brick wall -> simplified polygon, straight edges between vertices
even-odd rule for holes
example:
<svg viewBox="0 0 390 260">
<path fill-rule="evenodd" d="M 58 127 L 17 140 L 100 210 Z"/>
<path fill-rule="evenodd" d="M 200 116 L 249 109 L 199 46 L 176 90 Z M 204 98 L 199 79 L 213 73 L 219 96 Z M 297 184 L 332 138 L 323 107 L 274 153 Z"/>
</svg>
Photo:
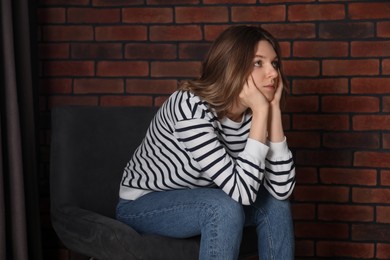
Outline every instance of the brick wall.
<svg viewBox="0 0 390 260">
<path fill-rule="evenodd" d="M 274 34 L 281 44 L 286 73 L 289 77 L 290 91 L 284 116 L 284 122 L 290 147 L 295 155 L 297 170 L 297 186 L 293 196 L 293 210 L 295 225 L 297 259 L 345 258 L 390 259 L 390 1 L 276 0 L 40 0 L 38 8 L 39 29 L 41 136 L 41 170 L 42 212 L 45 255 L 67 260 L 67 252 L 56 240 L 48 219 L 48 206 L 49 123 L 48 116 L 52 107 L 66 105 L 112 106 L 159 106 L 176 87 L 178 80 L 198 76 L 200 63 L 210 43 L 223 29 L 232 24 L 260 24 Z"/>
</svg>

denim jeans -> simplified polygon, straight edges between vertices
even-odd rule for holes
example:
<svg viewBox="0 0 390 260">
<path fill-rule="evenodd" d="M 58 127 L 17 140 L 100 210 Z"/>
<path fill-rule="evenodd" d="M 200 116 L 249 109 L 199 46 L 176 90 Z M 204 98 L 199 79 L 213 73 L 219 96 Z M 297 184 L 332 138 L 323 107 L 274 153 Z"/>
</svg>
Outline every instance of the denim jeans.
<svg viewBox="0 0 390 260">
<path fill-rule="evenodd" d="M 255 203 L 249 206 L 243 206 L 232 199 L 221 190 L 216 188 L 197 188 L 199 189 L 178 190 L 149 193 L 134 201 L 120 199 L 117 208 L 117 219 L 125 223 L 141 233 L 154 234 L 178 238 L 187 238 L 192 236 L 201 235 L 199 259 L 204 260 L 212 259 L 229 260 L 234 260 L 238 258 L 243 228 L 248 225 L 255 226 L 258 236 L 259 259 L 264 260 L 272 259 L 277 260 L 294 260 L 294 235 L 289 201 L 280 201 L 272 197 L 266 190 L 262 188 Z"/>
</svg>

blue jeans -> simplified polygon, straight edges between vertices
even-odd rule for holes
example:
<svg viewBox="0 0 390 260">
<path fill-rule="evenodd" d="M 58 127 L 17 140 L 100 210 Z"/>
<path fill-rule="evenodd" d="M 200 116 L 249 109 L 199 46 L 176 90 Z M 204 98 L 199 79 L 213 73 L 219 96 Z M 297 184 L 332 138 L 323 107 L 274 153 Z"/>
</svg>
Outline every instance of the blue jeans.
<svg viewBox="0 0 390 260">
<path fill-rule="evenodd" d="M 294 242 L 293 227 L 289 201 L 281 201 L 274 199 L 263 187 L 260 191 L 255 204 L 248 206 L 244 206 L 233 200 L 221 190 L 216 188 L 197 188 L 199 189 L 178 190 L 149 193 L 134 201 L 120 200 L 117 207 L 117 219 L 125 223 L 141 233 L 154 234 L 177 238 L 186 238 L 201 235 L 199 259 L 203 260 L 210 259 L 233 260 L 238 258 L 240 245 L 244 226 L 255 226 L 258 236 L 259 259 L 264 260 L 272 259 L 277 260 L 294 260 Z"/>
</svg>

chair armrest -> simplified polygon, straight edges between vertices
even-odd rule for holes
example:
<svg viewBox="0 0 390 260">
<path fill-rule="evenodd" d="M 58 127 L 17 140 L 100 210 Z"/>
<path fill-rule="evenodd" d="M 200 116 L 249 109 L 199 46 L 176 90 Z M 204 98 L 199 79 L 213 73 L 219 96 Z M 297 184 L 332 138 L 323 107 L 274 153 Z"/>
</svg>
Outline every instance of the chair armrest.
<svg viewBox="0 0 390 260">
<path fill-rule="evenodd" d="M 55 208 L 51 209 L 52 224 L 56 232 L 66 247 L 79 253 L 99 259 L 115 260 L 150 259 L 190 259 L 189 256 L 198 259 L 199 243 L 199 239 L 176 239 L 157 236 L 147 236 L 141 235 L 133 229 L 125 224 L 117 220 L 89 211 L 75 207 L 62 207 L 61 209 Z"/>
</svg>

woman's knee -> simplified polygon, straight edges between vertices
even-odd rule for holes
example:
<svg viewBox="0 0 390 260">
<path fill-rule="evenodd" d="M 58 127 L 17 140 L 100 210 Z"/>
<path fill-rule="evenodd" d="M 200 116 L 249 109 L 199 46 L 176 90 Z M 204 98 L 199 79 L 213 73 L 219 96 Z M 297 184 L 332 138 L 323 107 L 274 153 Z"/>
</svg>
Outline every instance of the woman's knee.
<svg viewBox="0 0 390 260">
<path fill-rule="evenodd" d="M 210 196 L 202 202 L 204 205 L 205 210 L 203 212 L 205 216 L 205 219 L 209 219 L 214 218 L 219 222 L 227 224 L 227 226 L 235 225 L 243 227 L 245 220 L 245 215 L 244 210 L 242 205 L 232 199 L 227 195 L 225 193 L 219 194 L 221 192 L 217 192 L 214 196 Z"/>
</svg>

